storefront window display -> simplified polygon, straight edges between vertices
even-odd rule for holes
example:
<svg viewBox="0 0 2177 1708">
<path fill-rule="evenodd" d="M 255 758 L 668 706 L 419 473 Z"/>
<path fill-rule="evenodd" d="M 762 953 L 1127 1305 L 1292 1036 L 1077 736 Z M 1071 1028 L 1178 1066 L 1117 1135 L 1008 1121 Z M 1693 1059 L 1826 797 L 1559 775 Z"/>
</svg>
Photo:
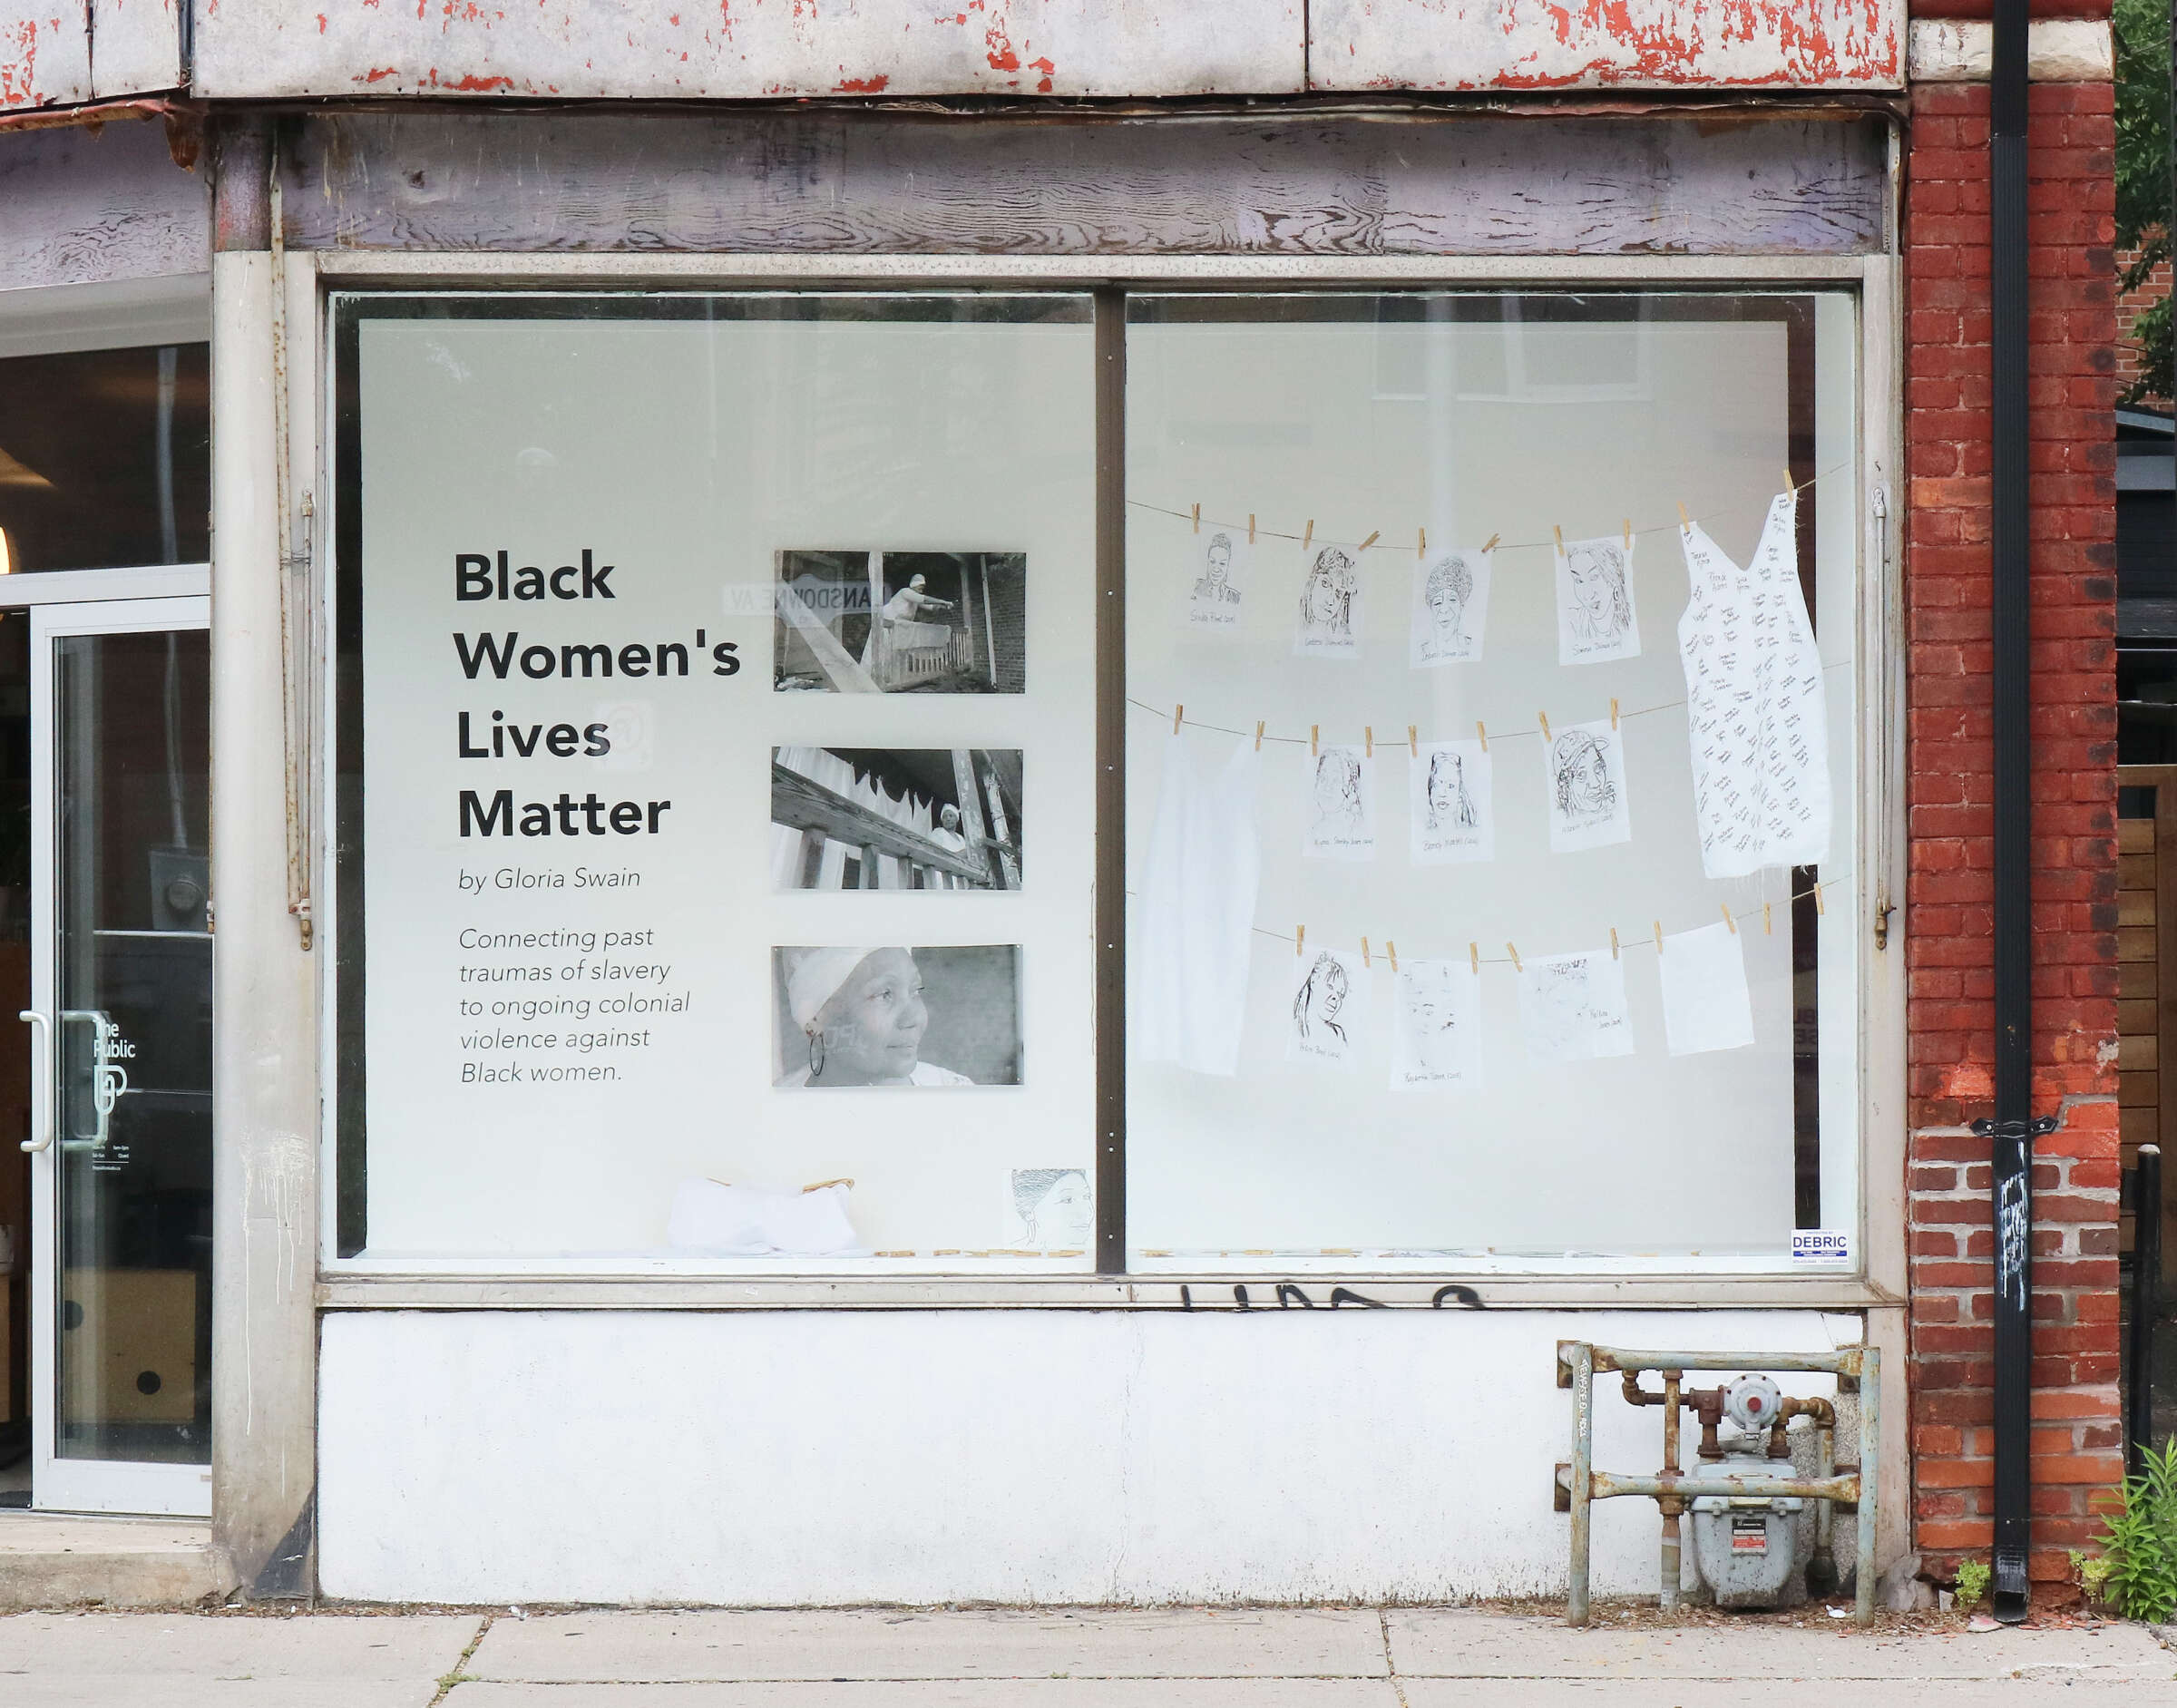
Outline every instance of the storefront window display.
<svg viewBox="0 0 2177 1708">
<path fill-rule="evenodd" d="M 367 1263 L 630 1263 L 773 1273 L 1008 1272 L 1163 1271 L 1787 1265 L 1796 1231 L 1850 1232 L 1858 1222 L 1856 307 L 1847 293 L 931 292 L 337 295 L 337 1255 Z M 1124 774 L 1125 826 L 1097 822 L 1098 771 Z M 1124 1016 L 1123 1103 L 1095 1042 Z M 1098 614 L 1124 603 L 1123 657 L 1098 656 Z M 1123 975 L 1096 937 L 1124 893 Z"/>
</svg>

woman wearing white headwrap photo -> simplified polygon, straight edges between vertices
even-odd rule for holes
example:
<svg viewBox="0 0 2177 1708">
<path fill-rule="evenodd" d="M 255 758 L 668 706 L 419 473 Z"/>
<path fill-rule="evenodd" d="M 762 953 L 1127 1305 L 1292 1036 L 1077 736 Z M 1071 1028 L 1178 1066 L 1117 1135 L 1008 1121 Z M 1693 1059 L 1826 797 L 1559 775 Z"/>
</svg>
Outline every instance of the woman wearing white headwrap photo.
<svg viewBox="0 0 2177 1708">
<path fill-rule="evenodd" d="M 774 1083 L 779 1088 L 1006 1087 L 1022 1083 L 1023 1059 L 1020 1028 L 1020 951 L 1019 945 L 974 945 L 852 947 L 776 946 L 773 949 Z"/>
</svg>

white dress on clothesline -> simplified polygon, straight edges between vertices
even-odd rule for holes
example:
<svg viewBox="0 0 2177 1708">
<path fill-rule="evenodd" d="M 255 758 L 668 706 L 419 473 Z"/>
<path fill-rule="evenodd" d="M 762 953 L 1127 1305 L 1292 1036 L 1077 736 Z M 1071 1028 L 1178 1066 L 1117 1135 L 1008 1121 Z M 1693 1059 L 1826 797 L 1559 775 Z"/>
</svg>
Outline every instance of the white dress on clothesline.
<svg viewBox="0 0 2177 1708">
<path fill-rule="evenodd" d="M 1797 571 L 1795 494 L 1787 491 L 1773 499 L 1752 562 L 1743 570 L 1727 558 L 1697 522 L 1682 530 L 1692 597 L 1678 626 L 1685 678 L 1694 804 L 1705 875 L 1712 879 L 1748 875 L 1768 865 L 1820 864 L 1828 855 L 1832 824 L 1823 673 Z"/>
<path fill-rule="evenodd" d="M 1250 743 L 1241 739 L 1225 765 L 1206 779 L 1198 774 L 1183 736 L 1174 734 L 1166 741 L 1163 776 L 1139 895 L 1134 1015 L 1137 1056 L 1144 1061 L 1171 1061 L 1196 1072 L 1235 1076 L 1246 1001 L 1260 859 L 1254 815 L 1258 757 Z"/>
</svg>

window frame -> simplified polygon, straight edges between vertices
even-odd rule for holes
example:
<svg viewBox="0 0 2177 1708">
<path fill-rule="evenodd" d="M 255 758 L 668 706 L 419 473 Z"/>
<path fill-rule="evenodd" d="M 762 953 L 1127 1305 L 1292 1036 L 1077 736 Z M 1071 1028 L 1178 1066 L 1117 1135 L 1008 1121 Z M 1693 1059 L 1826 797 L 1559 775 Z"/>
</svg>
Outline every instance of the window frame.
<svg viewBox="0 0 2177 1708">
<path fill-rule="evenodd" d="M 1127 1274 L 1124 1267 L 1124 1059 L 1123 896 L 1100 893 L 1097 911 L 1098 1196 L 1119 1213 L 1099 1215 L 1097 1271 L 1067 1274 L 881 1269 L 752 1273 L 748 1264 L 677 1257 L 500 1256 L 422 1260 L 337 1256 L 337 970 L 332 953 L 320 957 L 320 1302 L 332 1308 L 1236 1308 L 1241 1289 L 1269 1303 L 1281 1282 L 1295 1282 L 1315 1303 L 1342 1284 L 1387 1304 L 1424 1307 L 1462 1302 L 1447 1285 L 1473 1287 L 1489 1305 L 1856 1308 L 1895 1303 L 1906 1291 L 1903 1202 L 1905 1054 L 1904 951 L 1892 899 L 1903 890 L 1902 616 L 1889 513 L 1900 434 L 1899 263 L 1894 257 L 1326 258 L 1186 257 L 1130 259 L 955 257 L 386 255 L 290 252 L 288 268 L 307 272 L 319 315 L 318 337 L 308 346 L 318 399 L 317 491 L 327 494 L 322 540 L 338 538 L 331 294 L 348 291 L 915 290 L 1088 290 L 1098 298 L 1098 834 L 1123 843 L 1124 732 L 1124 350 L 1126 296 L 1134 290 L 1443 288 L 1447 288 L 1845 289 L 1858 312 L 1859 590 L 1853 687 L 1862 800 L 1854 854 L 1866 941 L 1858 988 L 1858 1246 L 1851 1271 L 1801 1274 L 1637 1258 L 1466 1264 L 1440 1273 L 1261 1269 Z M 319 800 L 332 802 L 337 673 L 328 656 L 320 675 Z M 313 846 L 320 942 L 338 941 L 329 827 L 321 825 Z M 329 560 L 317 569 L 320 633 L 330 634 L 338 579 Z"/>
</svg>

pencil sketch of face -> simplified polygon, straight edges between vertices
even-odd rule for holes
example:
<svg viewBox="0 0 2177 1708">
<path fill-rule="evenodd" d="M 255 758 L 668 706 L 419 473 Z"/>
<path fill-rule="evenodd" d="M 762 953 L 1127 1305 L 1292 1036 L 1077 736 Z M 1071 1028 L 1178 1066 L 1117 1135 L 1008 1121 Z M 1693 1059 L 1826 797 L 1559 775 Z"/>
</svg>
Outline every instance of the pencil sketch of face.
<svg viewBox="0 0 2177 1708">
<path fill-rule="evenodd" d="M 1338 1020 L 1348 993 L 1347 974 L 1333 955 L 1320 953 L 1295 997 L 1293 1012 L 1295 1031 L 1303 1040 L 1317 1036 L 1318 1029 L 1343 1043 L 1347 1035 Z"/>
<path fill-rule="evenodd" d="M 1029 1245 L 1046 1250 L 1086 1250 L 1092 1235 L 1092 1199 L 1085 1170 L 1075 1168 L 1014 1169 L 1011 1175 L 1012 1197 Z"/>
<path fill-rule="evenodd" d="M 1434 1073 L 1456 1073 L 1460 1069 L 1459 1018 L 1449 991 L 1435 980 L 1417 977 L 1411 981 L 1405 1010 L 1412 1061 L 1424 1071 Z"/>
<path fill-rule="evenodd" d="M 1575 598 L 1572 620 L 1576 635 L 1584 641 L 1613 642 L 1622 638 L 1631 627 L 1632 612 L 1626 589 L 1625 558 L 1616 546 L 1610 542 L 1583 542 L 1567 548 L 1567 565 Z"/>
<path fill-rule="evenodd" d="M 1362 832 L 1365 829 L 1361 760 L 1350 752 L 1334 751 L 1320 754 L 1316 761 L 1313 792 L 1313 822 L 1318 832 Z"/>
<path fill-rule="evenodd" d="M 1583 958 L 1537 967 L 1532 974 L 1536 1020 L 1543 1033 L 1555 1039 L 1567 1039 L 1590 1030 L 1592 1021 L 1587 963 Z"/>
<path fill-rule="evenodd" d="M 1433 832 L 1473 829 L 1479 825 L 1479 812 L 1466 784 L 1464 756 L 1440 748 L 1431 754 L 1426 783 L 1426 828 Z"/>
<path fill-rule="evenodd" d="M 1568 827 L 1583 827 L 1608 821 L 1616 810 L 1617 792 L 1604 744 L 1592 733 L 1576 728 L 1559 737 L 1553 747 L 1551 760 L 1556 807 L 1560 822 Z"/>
<path fill-rule="evenodd" d="M 1208 578 L 1214 585 L 1221 587 L 1228 578 L 1232 551 L 1232 543 L 1229 536 L 1222 532 L 1213 535 L 1206 552 L 1206 568 Z"/>
<path fill-rule="evenodd" d="M 1301 618 L 1303 633 L 1344 640 L 1352 639 L 1352 608 L 1355 584 L 1352 559 L 1336 548 L 1327 547 L 1317 553 L 1302 596 Z"/>
<path fill-rule="evenodd" d="M 1430 568 L 1425 586 L 1425 596 L 1436 644 L 1445 647 L 1461 646 L 1467 639 L 1461 630 L 1466 606 L 1474 588 L 1472 572 L 1462 556 L 1453 555 L 1443 558 Z"/>
</svg>

